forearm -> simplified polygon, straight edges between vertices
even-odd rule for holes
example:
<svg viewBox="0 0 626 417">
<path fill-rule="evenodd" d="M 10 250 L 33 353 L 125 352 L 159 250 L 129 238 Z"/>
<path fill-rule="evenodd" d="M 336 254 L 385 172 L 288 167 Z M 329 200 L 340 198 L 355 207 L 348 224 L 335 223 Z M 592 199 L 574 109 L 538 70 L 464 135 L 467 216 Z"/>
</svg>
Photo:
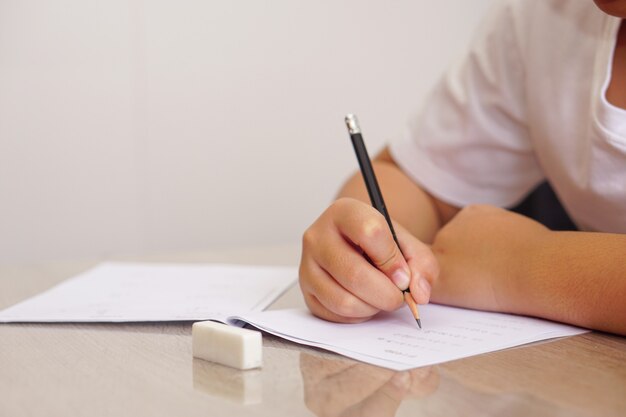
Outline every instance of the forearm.
<svg viewBox="0 0 626 417">
<path fill-rule="evenodd" d="M 626 334 L 626 235 L 578 232 L 548 232 L 541 234 L 533 248 L 527 264 L 514 282 L 510 298 L 511 306 L 516 313 L 538 316 L 594 329 L 617 333 Z"/>
<path fill-rule="evenodd" d="M 446 220 L 454 214 L 447 214 L 448 207 L 435 199 L 424 191 L 408 177 L 402 171 L 393 161 L 385 149 L 373 162 L 373 166 L 390 215 L 395 221 L 400 223 L 412 234 L 422 241 L 428 243 L 432 242 L 434 236 Z M 369 203 L 369 197 L 361 174 L 357 172 L 344 184 L 339 193 L 338 197 L 350 197 Z"/>
</svg>

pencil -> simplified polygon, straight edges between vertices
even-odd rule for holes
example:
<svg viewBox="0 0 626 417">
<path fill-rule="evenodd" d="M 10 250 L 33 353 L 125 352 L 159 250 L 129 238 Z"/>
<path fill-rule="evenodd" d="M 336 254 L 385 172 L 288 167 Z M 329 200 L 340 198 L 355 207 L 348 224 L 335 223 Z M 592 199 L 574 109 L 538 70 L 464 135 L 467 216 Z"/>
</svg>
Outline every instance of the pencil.
<svg viewBox="0 0 626 417">
<path fill-rule="evenodd" d="M 346 123 L 364 181 L 367 189 L 372 206 L 380 212 L 384 217 L 390 229 L 393 238 L 401 254 L 402 252 L 389 215 L 368 154 L 356 116 L 352 114 L 348 114 L 345 118 Z M 420 329 L 422 328 L 418 308 L 416 303 L 410 293 L 410 289 L 407 288 L 403 293 L 404 300 L 409 307 Z"/>
</svg>

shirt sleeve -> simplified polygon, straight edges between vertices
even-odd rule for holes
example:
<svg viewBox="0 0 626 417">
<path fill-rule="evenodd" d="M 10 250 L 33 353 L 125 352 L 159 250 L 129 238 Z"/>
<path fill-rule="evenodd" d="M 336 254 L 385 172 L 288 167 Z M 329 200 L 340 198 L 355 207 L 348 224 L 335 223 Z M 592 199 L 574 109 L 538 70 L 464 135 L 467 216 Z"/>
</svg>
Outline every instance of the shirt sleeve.
<svg viewBox="0 0 626 417">
<path fill-rule="evenodd" d="M 524 66 L 519 39 L 524 26 L 520 21 L 524 2 L 507 1 L 498 3 L 482 23 L 467 52 L 458 65 L 452 67 L 438 83 L 420 114 L 410 122 L 405 134 L 390 143 L 390 150 L 394 159 L 405 173 L 430 193 L 443 201 L 458 206 L 478 203 L 509 207 L 517 203 L 543 179 L 542 171 L 535 156 L 526 121 L 526 106 L 524 80 Z"/>
</svg>

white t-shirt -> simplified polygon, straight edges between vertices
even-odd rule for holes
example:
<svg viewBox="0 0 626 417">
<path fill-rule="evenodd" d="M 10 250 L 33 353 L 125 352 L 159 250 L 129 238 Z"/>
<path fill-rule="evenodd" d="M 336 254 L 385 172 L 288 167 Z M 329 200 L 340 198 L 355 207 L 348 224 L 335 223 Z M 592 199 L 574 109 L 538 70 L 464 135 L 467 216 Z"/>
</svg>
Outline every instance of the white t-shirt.
<svg viewBox="0 0 626 417">
<path fill-rule="evenodd" d="M 436 87 L 420 115 L 411 122 L 405 135 L 389 144 L 392 156 L 407 174 L 437 198 L 457 206 L 480 203 L 512 207 L 544 179 L 549 181 L 573 221 L 583 230 L 626 233 L 626 111 L 608 103 L 605 93 L 610 80 L 614 47 L 621 20 L 603 13 L 591 0 L 510 0 L 498 4 L 483 23 L 467 54 L 459 64 L 451 69 Z"/>
</svg>

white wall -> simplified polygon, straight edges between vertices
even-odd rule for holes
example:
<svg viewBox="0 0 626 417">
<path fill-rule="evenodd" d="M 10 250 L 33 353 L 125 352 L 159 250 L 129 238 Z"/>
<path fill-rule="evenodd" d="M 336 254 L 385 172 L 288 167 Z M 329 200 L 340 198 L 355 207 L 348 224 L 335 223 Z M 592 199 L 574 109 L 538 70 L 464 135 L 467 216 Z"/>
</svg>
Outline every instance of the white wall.
<svg viewBox="0 0 626 417">
<path fill-rule="evenodd" d="M 342 119 L 351 111 L 359 116 L 371 154 L 379 150 L 388 138 L 400 132 L 409 114 L 419 106 L 439 74 L 462 49 L 491 0 L 361 0 L 339 1 L 252 0 L 192 1 L 0 0 L 0 264 L 186 250 L 227 246 L 298 242 L 302 231 L 332 199 L 339 185 L 357 166 Z"/>
</svg>

